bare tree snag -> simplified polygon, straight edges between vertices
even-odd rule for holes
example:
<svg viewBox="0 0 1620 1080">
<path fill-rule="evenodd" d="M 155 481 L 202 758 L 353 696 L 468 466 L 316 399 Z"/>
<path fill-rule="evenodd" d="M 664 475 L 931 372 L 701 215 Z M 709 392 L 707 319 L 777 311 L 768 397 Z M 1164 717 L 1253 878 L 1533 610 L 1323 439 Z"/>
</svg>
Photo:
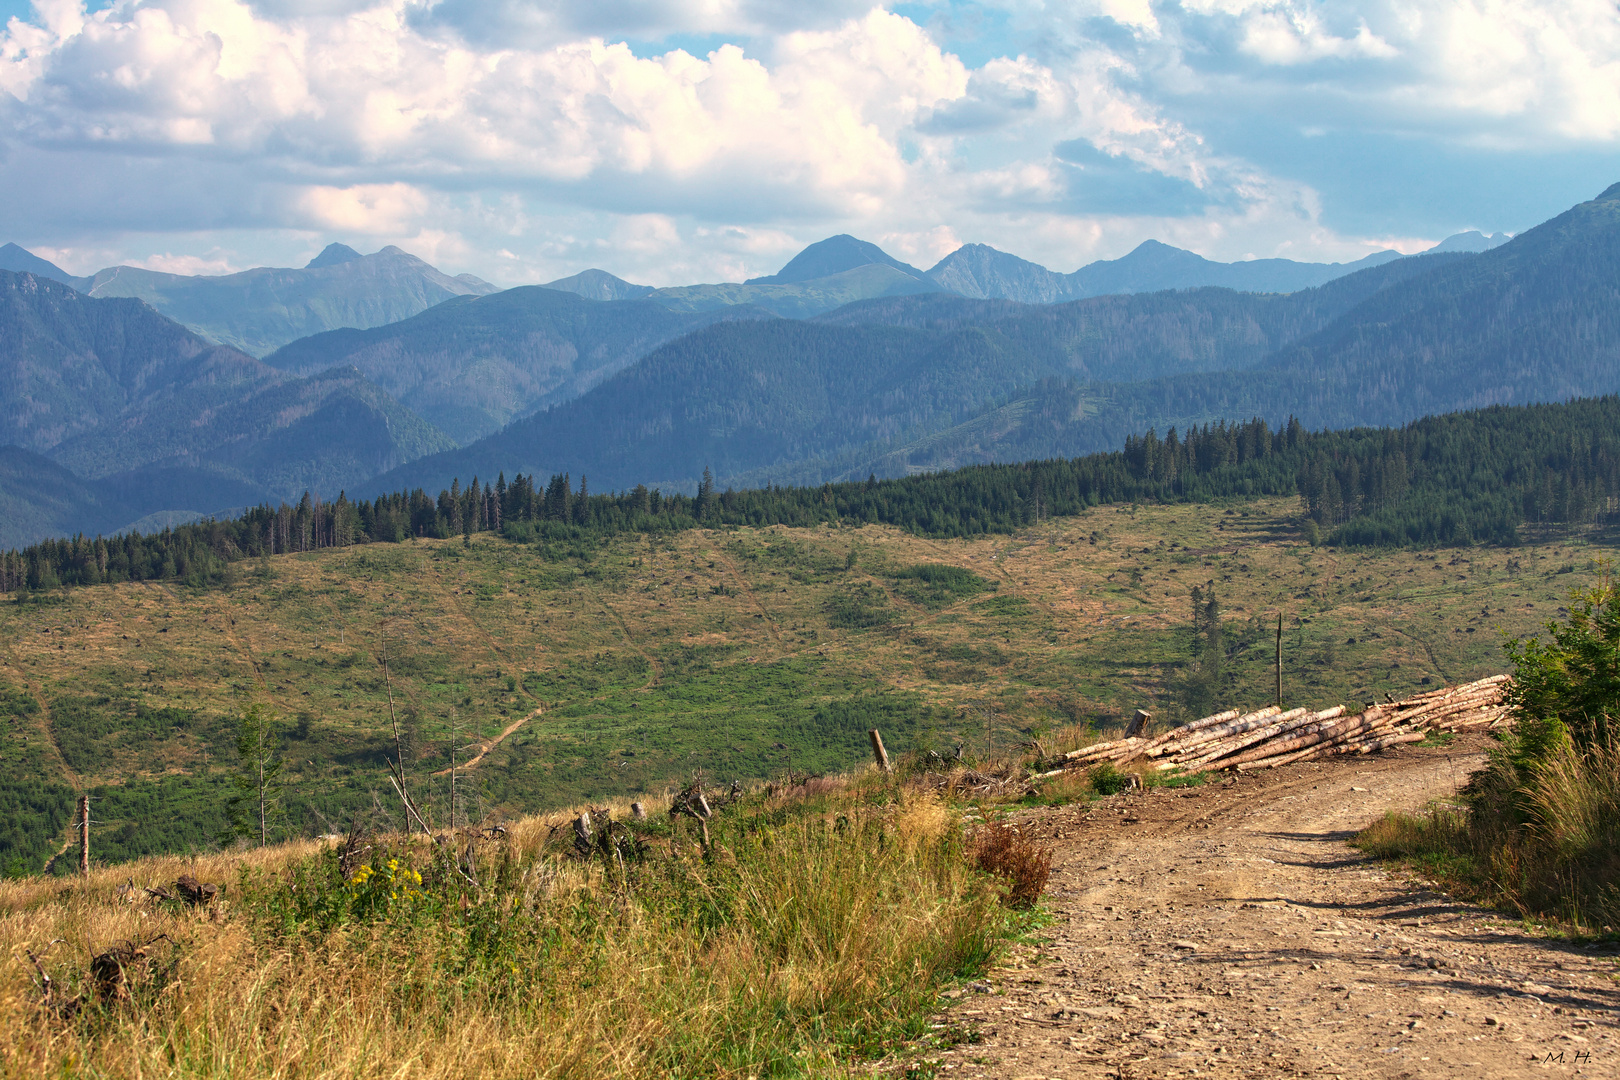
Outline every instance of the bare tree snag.
<svg viewBox="0 0 1620 1080">
<path fill-rule="evenodd" d="M 87 877 L 89 872 L 89 795 L 80 795 L 78 802 L 80 843 L 78 872 L 81 877 Z"/>
</svg>

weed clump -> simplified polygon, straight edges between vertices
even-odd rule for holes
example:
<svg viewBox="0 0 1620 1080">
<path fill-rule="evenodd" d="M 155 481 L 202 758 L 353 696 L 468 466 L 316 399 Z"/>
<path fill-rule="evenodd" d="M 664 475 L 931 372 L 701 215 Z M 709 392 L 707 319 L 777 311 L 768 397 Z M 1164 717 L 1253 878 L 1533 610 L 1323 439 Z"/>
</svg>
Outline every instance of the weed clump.
<svg viewBox="0 0 1620 1080">
<path fill-rule="evenodd" d="M 1051 866 L 1051 850 L 1038 847 L 1031 839 L 1013 827 L 989 827 L 979 833 L 973 851 L 974 861 L 979 868 L 1002 881 L 1005 889 L 1003 903 L 1018 910 L 1034 907 L 1049 880 Z"/>
<path fill-rule="evenodd" d="M 1131 789 L 1139 783 L 1138 778 L 1132 774 L 1118 770 L 1112 762 L 1104 762 L 1091 770 L 1089 776 L 1090 787 L 1100 796 L 1109 796 Z"/>
</svg>

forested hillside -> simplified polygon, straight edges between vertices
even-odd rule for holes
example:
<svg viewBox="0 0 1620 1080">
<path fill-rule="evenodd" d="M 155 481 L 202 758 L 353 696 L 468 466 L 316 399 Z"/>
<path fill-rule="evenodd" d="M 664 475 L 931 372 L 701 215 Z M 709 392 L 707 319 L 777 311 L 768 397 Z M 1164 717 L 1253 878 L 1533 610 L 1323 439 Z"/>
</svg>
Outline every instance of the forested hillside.
<svg viewBox="0 0 1620 1080">
<path fill-rule="evenodd" d="M 373 489 L 446 486 L 453 477 L 513 470 L 583 474 L 606 488 L 642 483 L 691 491 L 705 466 L 724 479 L 746 477 L 749 482 L 821 481 L 814 462 L 851 454 L 862 464 L 890 445 L 963 422 L 1049 376 L 1104 383 L 1251 367 L 1283 344 L 1320 329 L 1378 290 L 1461 256 L 1434 256 L 1400 261 L 1290 296 L 1235 293 L 1221 288 L 1105 298 L 1048 306 L 970 300 L 939 294 L 867 300 L 809 323 L 777 320 L 713 326 L 673 340 L 579 399 L 520 421 L 496 435 L 458 451 L 418 461 L 380 480 Z"/>
<path fill-rule="evenodd" d="M 350 365 L 461 444 L 474 441 L 541 407 L 575 398 L 667 340 L 719 320 L 769 317 L 763 310 L 743 307 L 696 314 L 676 312 L 649 300 L 592 301 L 553 286 L 520 287 L 486 296 L 456 298 L 402 321 L 371 329 L 341 329 L 302 338 L 268 356 L 266 364 L 305 376 L 333 367 Z"/>
<path fill-rule="evenodd" d="M 1401 428 L 1311 432 L 1294 420 L 1275 430 L 1261 420 L 1131 436 L 1122 451 L 882 480 L 803 487 L 720 490 L 706 477 L 695 497 L 638 486 L 627 491 L 593 495 L 585 478 L 513 474 L 454 483 L 435 498 L 420 488 L 358 501 L 305 498 L 296 506 L 260 506 L 237 519 L 185 525 L 156 535 L 50 541 L 0 556 L 0 592 L 175 576 L 199 585 L 222 579 L 230 562 L 263 555 L 489 532 L 576 546 L 627 532 L 667 533 L 697 527 L 884 523 L 927 536 L 958 537 L 1005 533 L 1102 504 L 1203 502 L 1298 496 L 1301 523 L 1310 542 L 1357 546 L 1512 544 L 1523 524 L 1600 525 L 1620 519 L 1620 396 L 1554 405 L 1505 407 L 1427 418 Z"/>
<path fill-rule="evenodd" d="M 1276 420 L 1292 413 L 1308 425 L 1399 424 L 1423 415 L 1490 404 L 1555 400 L 1620 391 L 1620 189 L 1619 185 L 1490 251 L 1438 267 L 1373 296 L 1337 322 L 1278 351 L 1256 370 L 1192 379 L 1181 377 L 1111 390 L 1102 416 L 1105 431 L 1114 432 L 1226 416 L 1261 415 Z M 1059 443 L 1065 453 L 1095 448 L 1089 432 L 1076 426 Z"/>
<path fill-rule="evenodd" d="M 133 404 L 202 384 L 251 391 L 277 380 L 277 374 L 235 350 L 214 346 L 134 299 L 95 301 L 63 283 L 29 274 L 0 271 L 0 443 L 40 452 L 105 423 Z"/>
<path fill-rule="evenodd" d="M 12 444 L 0 483 L 0 545 L 17 545 L 54 533 L 113 531 L 153 513 L 194 516 L 358 483 L 411 458 L 448 449 L 454 443 L 348 366 L 301 379 L 226 347 L 214 346 L 135 299 L 93 299 L 53 280 L 0 271 L 0 447 Z M 49 458 L 53 467 L 39 467 L 33 453 Z"/>
</svg>

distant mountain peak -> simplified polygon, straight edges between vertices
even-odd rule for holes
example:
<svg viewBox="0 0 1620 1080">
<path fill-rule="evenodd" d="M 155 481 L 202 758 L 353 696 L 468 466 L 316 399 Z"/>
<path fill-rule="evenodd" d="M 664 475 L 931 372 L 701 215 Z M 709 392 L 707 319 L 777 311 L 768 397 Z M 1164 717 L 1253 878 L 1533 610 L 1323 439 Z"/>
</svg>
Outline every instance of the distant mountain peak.
<svg viewBox="0 0 1620 1080">
<path fill-rule="evenodd" d="M 86 290 L 90 279 L 75 277 L 52 263 L 37 256 L 16 244 L 8 242 L 0 250 L 0 270 L 31 273 L 37 277 L 45 277 L 68 285 L 82 292 Z"/>
<path fill-rule="evenodd" d="M 1615 183 L 1603 191 L 1594 201 L 1620 201 L 1620 183 Z"/>
<path fill-rule="evenodd" d="M 306 265 L 305 269 L 317 269 L 340 264 L 360 259 L 362 255 L 357 251 L 341 243 L 331 243 Z"/>
<path fill-rule="evenodd" d="M 886 265 L 924 281 L 930 280 L 923 272 L 890 256 L 876 245 L 845 234 L 839 234 L 808 246 L 785 265 L 777 274 L 748 280 L 745 284 L 753 285 L 772 284 L 791 284 L 830 276 L 870 264 Z"/>
<path fill-rule="evenodd" d="M 1141 242 L 1138 246 L 1115 262 L 1126 264 L 1142 263 L 1156 265 L 1168 262 L 1181 263 L 1202 263 L 1210 261 L 1194 252 L 1169 245 L 1154 239 L 1149 239 Z"/>
<path fill-rule="evenodd" d="M 639 298 L 655 291 L 651 286 L 633 284 L 603 270 L 591 268 L 570 276 L 544 284 L 542 288 L 572 293 L 587 299 L 599 301 L 612 301 Z"/>
<path fill-rule="evenodd" d="M 1456 252 L 1480 253 L 1505 243 L 1511 238 L 1506 232 L 1487 235 L 1477 230 L 1470 230 L 1450 236 L 1431 248 L 1425 253 Z"/>
</svg>

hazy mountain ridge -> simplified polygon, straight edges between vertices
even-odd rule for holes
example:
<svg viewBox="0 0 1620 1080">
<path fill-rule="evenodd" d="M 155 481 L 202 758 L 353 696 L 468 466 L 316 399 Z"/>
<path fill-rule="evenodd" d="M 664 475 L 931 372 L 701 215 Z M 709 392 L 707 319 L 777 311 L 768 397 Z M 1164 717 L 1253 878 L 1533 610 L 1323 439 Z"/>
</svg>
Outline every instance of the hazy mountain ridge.
<svg viewBox="0 0 1620 1080">
<path fill-rule="evenodd" d="M 964 422 L 1042 379 L 1059 377 L 1107 383 L 1255 366 L 1287 342 L 1317 331 L 1379 289 L 1432 264 L 1418 261 L 1380 267 L 1293 296 L 1244 294 L 1218 289 L 1107 297 L 1053 306 L 970 300 L 942 293 L 863 301 L 812 322 L 776 320 L 715 326 L 669 342 L 580 398 L 519 422 L 462 450 L 416 461 L 374 482 L 375 488 L 448 486 L 453 476 L 492 475 L 491 470 L 583 473 L 605 487 L 657 482 L 690 489 L 706 465 L 722 477 L 803 477 L 809 461 L 866 460 L 876 452 Z M 1472 257 L 1433 256 L 1439 262 Z"/>
<path fill-rule="evenodd" d="M 601 301 L 611 301 L 641 298 L 655 291 L 654 287 L 633 284 L 600 269 L 588 269 L 576 274 L 544 284 L 544 288 L 573 293 L 586 299 Z"/>
<path fill-rule="evenodd" d="M 737 283 L 702 284 L 656 288 L 635 285 L 595 268 L 545 285 L 598 300 L 644 296 L 681 311 L 706 311 L 729 305 L 753 304 L 786 318 L 813 318 L 860 300 L 943 291 L 974 299 L 1004 299 L 1030 304 L 1051 304 L 1098 296 L 1214 286 L 1249 292 L 1296 292 L 1405 256 L 1389 249 L 1350 263 L 1304 263 L 1276 258 L 1223 264 L 1150 239 L 1120 259 L 1095 262 L 1066 275 L 982 244 L 963 245 L 925 272 L 889 256 L 876 245 L 842 234 L 805 248 L 777 273 Z M 1440 246 L 1446 250 L 1477 251 L 1497 241 L 1474 233 L 1450 238 Z"/>
<path fill-rule="evenodd" d="M 233 349 L 210 344 L 136 299 L 91 297 L 60 283 L 25 273 L 0 272 L 0 445 L 13 444 L 10 468 L 0 470 L 0 543 L 13 544 L 40 538 L 39 529 L 74 531 L 112 529 L 158 511 L 203 513 L 269 498 L 296 498 L 306 489 L 335 492 L 412 458 L 452 448 L 455 443 L 349 367 L 302 378 L 276 369 Z"/>
<path fill-rule="evenodd" d="M 1122 258 L 1091 263 L 1070 274 L 1061 274 L 984 245 L 967 245 L 950 254 L 928 271 L 928 276 L 948 290 L 973 298 L 1015 300 L 1028 303 L 1055 303 L 1096 296 L 1215 286 L 1247 292 L 1291 293 L 1403 257 L 1393 249 L 1374 253 L 1352 263 L 1302 263 L 1284 259 L 1264 259 L 1227 263 L 1213 262 L 1193 253 L 1149 239 Z"/>
<path fill-rule="evenodd" d="M 662 482 L 688 488 L 705 465 L 728 483 L 813 482 L 834 477 L 1075 454 L 1117 446 L 1127 433 L 1257 415 L 1278 423 L 1292 414 L 1314 427 L 1386 424 L 1493 403 L 1541 401 L 1620 390 L 1620 195 L 1608 193 L 1482 254 L 1454 252 L 1391 260 L 1289 295 L 1206 289 L 1115 295 L 1056 305 L 1022 305 L 939 294 L 864 300 L 815 321 L 849 333 L 834 338 L 809 333 L 802 322 L 730 327 L 723 342 L 701 333 L 670 343 L 577 401 L 538 415 L 464 451 L 423 459 L 378 480 L 378 487 L 447 484 L 452 476 L 508 468 L 590 475 L 599 486 Z"/>
<path fill-rule="evenodd" d="M 1142 382 L 1084 384 L 1068 378 L 1049 380 L 1016 395 L 993 412 L 900 446 L 875 446 L 798 474 L 820 479 L 948 468 L 977 462 L 1027 460 L 1119 448 L 1127 434 L 1258 416 L 1276 424 L 1293 416 L 1314 429 L 1401 424 L 1421 417 L 1498 404 L 1525 404 L 1620 393 L 1620 188 L 1618 183 L 1597 197 L 1480 254 L 1426 254 L 1424 271 L 1372 293 L 1330 324 L 1276 351 L 1252 369 L 1169 376 Z M 1342 281 L 1350 283 L 1399 270 L 1405 260 Z"/>
<path fill-rule="evenodd" d="M 416 257 L 390 245 L 371 255 L 301 269 L 258 268 L 219 277 L 185 276 L 122 266 L 98 271 L 88 291 L 93 297 L 133 296 L 208 339 L 260 357 L 298 338 L 340 327 L 368 328 L 398 321 L 458 295 L 484 295 L 499 290 L 487 283 L 446 275 Z"/>
<path fill-rule="evenodd" d="M 268 365 L 299 374 L 310 374 L 338 365 L 351 365 L 461 444 L 471 442 L 547 405 L 574 398 L 668 340 L 717 320 L 767 318 L 769 313 L 742 305 L 694 313 L 677 312 L 650 300 L 593 301 L 547 286 L 530 286 L 481 297 L 458 298 L 385 328 L 336 330 L 296 341 L 266 358 Z"/>
<path fill-rule="evenodd" d="M 0 444 L 10 443 L 41 453 L 81 433 L 96 430 L 133 405 L 176 385 L 257 386 L 277 377 L 245 354 L 210 344 L 135 299 L 95 300 L 64 284 L 30 274 L 0 271 Z"/>
<path fill-rule="evenodd" d="M 746 280 L 746 285 L 777 285 L 798 284 L 839 274 L 864 266 L 884 266 L 920 281 L 929 280 L 923 271 L 893 258 L 876 245 L 844 233 L 808 246 L 793 258 L 776 274 Z"/>
<path fill-rule="evenodd" d="M 87 291 L 93 278 L 73 276 L 49 261 L 39 257 L 15 244 L 9 242 L 0 247 L 0 269 L 16 273 L 28 273 L 60 282 L 81 291 Z"/>
</svg>

